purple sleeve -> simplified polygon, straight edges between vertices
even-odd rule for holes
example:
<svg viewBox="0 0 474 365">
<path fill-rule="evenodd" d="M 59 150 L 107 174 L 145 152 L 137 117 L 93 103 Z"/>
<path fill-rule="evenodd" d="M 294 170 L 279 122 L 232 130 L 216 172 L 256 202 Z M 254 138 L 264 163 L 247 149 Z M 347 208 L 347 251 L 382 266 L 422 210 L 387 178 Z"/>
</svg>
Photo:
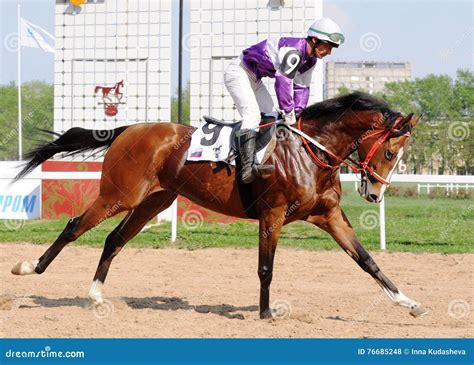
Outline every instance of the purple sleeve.
<svg viewBox="0 0 474 365">
<path fill-rule="evenodd" d="M 295 114 L 298 115 L 306 108 L 309 98 L 310 91 L 310 87 L 301 85 L 295 83 L 293 86 L 294 90 L 294 96 L 293 96 L 295 108 Z"/>
<path fill-rule="evenodd" d="M 294 89 L 294 94 L 295 114 L 298 115 L 305 109 L 308 103 L 310 92 L 310 86 L 312 77 L 312 73 L 316 65 L 316 59 L 311 58 L 300 68 L 298 73 L 295 78 L 293 87 Z"/>
<path fill-rule="evenodd" d="M 280 110 L 286 113 L 290 112 L 294 109 L 293 90 L 293 80 L 286 77 L 281 74 L 277 71 L 275 74 L 275 89 L 279 105 Z"/>
</svg>

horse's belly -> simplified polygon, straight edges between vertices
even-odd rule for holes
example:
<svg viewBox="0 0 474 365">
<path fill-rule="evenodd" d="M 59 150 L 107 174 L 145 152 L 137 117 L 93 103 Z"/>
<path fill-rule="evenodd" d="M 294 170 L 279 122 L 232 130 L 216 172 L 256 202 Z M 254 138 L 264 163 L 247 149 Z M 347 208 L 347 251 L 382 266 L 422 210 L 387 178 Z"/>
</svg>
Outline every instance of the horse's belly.
<svg viewBox="0 0 474 365">
<path fill-rule="evenodd" d="M 172 185 L 177 193 L 206 208 L 222 214 L 243 218 L 248 218 L 245 212 L 235 178 L 235 169 L 226 167 L 221 163 L 195 162 L 197 163 L 186 163 L 180 170 L 178 176 L 166 185 Z M 224 168 L 216 170 L 217 166 Z"/>
</svg>

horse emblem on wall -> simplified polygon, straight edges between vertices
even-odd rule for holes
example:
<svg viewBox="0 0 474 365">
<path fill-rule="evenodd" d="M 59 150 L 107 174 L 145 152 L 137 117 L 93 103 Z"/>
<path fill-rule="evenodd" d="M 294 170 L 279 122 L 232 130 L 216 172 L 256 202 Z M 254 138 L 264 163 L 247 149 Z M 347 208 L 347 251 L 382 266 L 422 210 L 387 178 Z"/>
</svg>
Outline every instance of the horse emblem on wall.
<svg viewBox="0 0 474 365">
<path fill-rule="evenodd" d="M 99 102 L 98 105 L 104 105 L 104 112 L 106 116 L 112 117 L 118 115 L 118 105 L 126 103 L 122 101 L 123 95 L 120 91 L 120 87 L 124 87 L 124 82 L 122 79 L 119 83 L 118 81 L 113 87 L 97 86 L 95 88 L 95 95 L 102 90 L 102 102 Z"/>
</svg>

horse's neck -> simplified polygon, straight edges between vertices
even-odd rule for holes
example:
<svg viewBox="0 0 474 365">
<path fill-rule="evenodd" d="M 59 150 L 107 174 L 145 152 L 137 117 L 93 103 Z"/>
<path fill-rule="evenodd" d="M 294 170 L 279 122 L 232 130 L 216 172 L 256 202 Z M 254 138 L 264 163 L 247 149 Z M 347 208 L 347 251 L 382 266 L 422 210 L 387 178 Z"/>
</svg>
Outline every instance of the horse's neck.
<svg viewBox="0 0 474 365">
<path fill-rule="evenodd" d="M 356 127 L 353 123 L 341 119 L 332 122 L 324 123 L 324 121 L 310 121 L 302 124 L 302 130 L 306 133 L 342 159 L 346 158 L 353 152 L 355 144 L 362 136 L 366 128 L 360 126 Z"/>
</svg>

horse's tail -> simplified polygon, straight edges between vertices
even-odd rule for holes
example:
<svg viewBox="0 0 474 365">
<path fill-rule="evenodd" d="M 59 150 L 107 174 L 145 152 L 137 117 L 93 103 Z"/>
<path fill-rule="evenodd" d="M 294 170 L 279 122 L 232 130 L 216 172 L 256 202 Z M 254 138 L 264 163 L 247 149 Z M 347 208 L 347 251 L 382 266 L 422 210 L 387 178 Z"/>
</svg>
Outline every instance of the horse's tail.
<svg viewBox="0 0 474 365">
<path fill-rule="evenodd" d="M 55 140 L 45 144 L 36 148 L 25 155 L 27 162 L 23 169 L 14 177 L 13 182 L 17 181 L 25 176 L 38 166 L 58 153 L 63 152 L 68 152 L 68 157 L 88 150 L 101 149 L 107 149 L 112 143 L 128 126 L 124 126 L 111 130 L 93 130 L 76 127 L 70 129 L 63 134 L 41 129 L 43 132 L 60 137 Z"/>
</svg>

